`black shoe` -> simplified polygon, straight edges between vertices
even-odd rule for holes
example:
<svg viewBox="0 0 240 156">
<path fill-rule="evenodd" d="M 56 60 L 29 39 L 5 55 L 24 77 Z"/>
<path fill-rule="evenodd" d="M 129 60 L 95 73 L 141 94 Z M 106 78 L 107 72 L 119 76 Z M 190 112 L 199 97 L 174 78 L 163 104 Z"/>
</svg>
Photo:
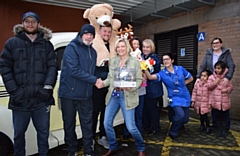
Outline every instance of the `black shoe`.
<svg viewBox="0 0 240 156">
<path fill-rule="evenodd" d="M 210 127 L 206 127 L 206 131 L 205 129 L 206 134 L 209 134 L 211 131 Z"/>
<path fill-rule="evenodd" d="M 221 137 L 226 138 L 227 135 L 226 130 L 222 130 L 222 132 Z"/>
<path fill-rule="evenodd" d="M 146 131 L 148 131 L 152 128 L 150 127 L 145 127 L 141 130 Z"/>
<path fill-rule="evenodd" d="M 185 126 L 183 124 L 179 129 L 179 133 L 181 131 L 185 131 Z"/>
<path fill-rule="evenodd" d="M 216 137 L 218 137 L 222 136 L 222 130 L 217 130 Z"/>
<path fill-rule="evenodd" d="M 152 131 L 148 133 L 148 136 L 152 136 L 160 132 L 161 131 Z"/>
<path fill-rule="evenodd" d="M 123 135 L 122 139 L 124 140 L 128 140 L 130 137 L 131 136 Z"/>
<path fill-rule="evenodd" d="M 169 133 L 169 137 L 173 140 L 171 141 L 177 142 L 178 141 L 178 137 L 176 136 L 170 135 Z"/>
<path fill-rule="evenodd" d="M 199 129 L 199 132 L 203 132 L 205 130 L 205 126 L 201 125 Z"/>
</svg>

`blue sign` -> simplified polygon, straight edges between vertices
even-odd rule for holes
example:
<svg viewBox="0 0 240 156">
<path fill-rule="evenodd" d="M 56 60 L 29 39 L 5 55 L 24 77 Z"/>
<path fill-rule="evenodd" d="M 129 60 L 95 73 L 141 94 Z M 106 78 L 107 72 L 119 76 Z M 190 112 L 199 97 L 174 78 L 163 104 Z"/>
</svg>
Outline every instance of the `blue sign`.
<svg viewBox="0 0 240 156">
<path fill-rule="evenodd" d="M 180 50 L 181 54 L 181 57 L 184 57 L 185 55 L 185 48 L 181 48 Z"/>
<path fill-rule="evenodd" d="M 205 41 L 205 32 L 199 32 L 198 35 L 198 40 L 199 42 L 204 41 Z"/>
</svg>

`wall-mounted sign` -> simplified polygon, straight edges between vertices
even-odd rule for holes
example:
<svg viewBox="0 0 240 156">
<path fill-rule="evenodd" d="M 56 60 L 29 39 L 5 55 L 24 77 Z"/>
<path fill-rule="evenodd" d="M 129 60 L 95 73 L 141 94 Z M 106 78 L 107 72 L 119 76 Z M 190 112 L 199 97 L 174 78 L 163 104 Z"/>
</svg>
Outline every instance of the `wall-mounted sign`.
<svg viewBox="0 0 240 156">
<path fill-rule="evenodd" d="M 185 48 L 181 48 L 180 51 L 181 57 L 184 57 L 185 55 Z"/>
<path fill-rule="evenodd" d="M 199 32 L 198 35 L 198 40 L 199 42 L 204 41 L 205 41 L 205 32 Z"/>
</svg>

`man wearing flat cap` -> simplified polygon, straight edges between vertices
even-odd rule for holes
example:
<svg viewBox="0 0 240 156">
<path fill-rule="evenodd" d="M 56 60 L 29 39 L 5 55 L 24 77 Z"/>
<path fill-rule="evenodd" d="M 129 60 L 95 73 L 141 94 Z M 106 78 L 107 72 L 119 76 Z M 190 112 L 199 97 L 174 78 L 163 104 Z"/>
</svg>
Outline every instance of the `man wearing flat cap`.
<svg viewBox="0 0 240 156">
<path fill-rule="evenodd" d="M 60 78 L 59 97 L 61 101 L 62 116 L 64 124 L 64 131 L 65 135 L 64 138 L 65 142 L 68 146 L 67 150 L 68 152 L 68 156 L 76 156 L 78 152 L 78 143 L 77 136 L 75 132 L 76 119 L 76 112 L 78 112 L 79 118 L 81 125 L 84 152 L 84 156 L 91 156 L 93 149 L 92 116 L 93 107 L 92 100 L 92 90 L 93 86 L 102 86 L 102 80 L 97 78 L 94 74 L 96 62 L 97 54 L 92 45 L 93 38 L 95 37 L 95 30 L 93 26 L 89 24 L 82 25 L 81 31 L 77 34 L 76 38 L 71 41 L 66 48 L 64 52 L 63 58 L 62 69 Z"/>
<path fill-rule="evenodd" d="M 50 41 L 51 35 L 51 31 L 48 29 L 40 26 L 39 16 L 33 12 L 26 12 L 22 18 L 22 24 L 18 24 L 14 26 L 14 32 L 15 36 L 9 39 L 5 44 L 3 51 L 2 51 L 0 63 L 1 73 L 7 91 L 10 95 L 10 98 L 8 108 L 12 110 L 12 114 L 14 134 L 14 156 L 26 156 L 25 145 L 25 134 L 31 118 L 37 133 L 38 154 L 42 156 L 47 156 L 49 148 L 48 140 L 49 134 L 50 110 L 50 106 L 54 104 L 53 91 L 57 77 L 57 62 L 53 46 Z"/>
</svg>

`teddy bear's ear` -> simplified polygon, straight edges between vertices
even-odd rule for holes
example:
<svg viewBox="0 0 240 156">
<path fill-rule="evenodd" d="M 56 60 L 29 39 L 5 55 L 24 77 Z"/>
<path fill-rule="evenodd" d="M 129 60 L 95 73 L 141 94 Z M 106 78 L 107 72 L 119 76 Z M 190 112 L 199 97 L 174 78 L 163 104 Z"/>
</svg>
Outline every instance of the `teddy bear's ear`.
<svg viewBox="0 0 240 156">
<path fill-rule="evenodd" d="M 87 19 L 91 9 L 87 9 L 84 11 L 83 18 Z"/>
<path fill-rule="evenodd" d="M 113 7 L 111 5 L 104 3 L 103 6 L 112 11 L 113 11 Z"/>
</svg>

